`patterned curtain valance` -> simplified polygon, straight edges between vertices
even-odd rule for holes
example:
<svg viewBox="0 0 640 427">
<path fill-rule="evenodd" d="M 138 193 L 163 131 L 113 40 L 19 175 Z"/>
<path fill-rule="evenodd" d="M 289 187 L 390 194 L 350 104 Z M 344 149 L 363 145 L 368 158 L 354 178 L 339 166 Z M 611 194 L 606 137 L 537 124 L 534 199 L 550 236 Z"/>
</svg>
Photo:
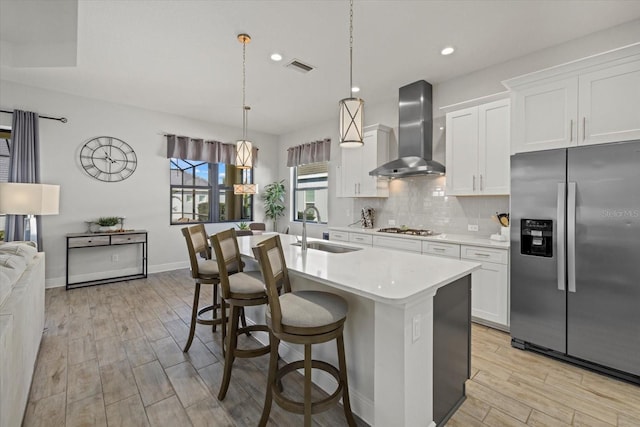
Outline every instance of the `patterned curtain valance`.
<svg viewBox="0 0 640 427">
<path fill-rule="evenodd" d="M 218 163 L 235 164 L 236 160 L 236 145 L 224 143 L 212 140 L 205 140 L 197 138 L 192 138 L 184 136 L 166 135 L 167 139 L 167 158 L 175 158 L 209 162 L 210 163 Z M 258 149 L 254 146 L 252 150 L 253 162 L 253 167 L 257 167 L 258 153 Z"/>
<path fill-rule="evenodd" d="M 331 139 L 327 138 L 323 140 L 307 143 L 292 147 L 287 150 L 287 167 L 293 167 L 311 163 L 321 162 L 330 160 Z"/>
</svg>

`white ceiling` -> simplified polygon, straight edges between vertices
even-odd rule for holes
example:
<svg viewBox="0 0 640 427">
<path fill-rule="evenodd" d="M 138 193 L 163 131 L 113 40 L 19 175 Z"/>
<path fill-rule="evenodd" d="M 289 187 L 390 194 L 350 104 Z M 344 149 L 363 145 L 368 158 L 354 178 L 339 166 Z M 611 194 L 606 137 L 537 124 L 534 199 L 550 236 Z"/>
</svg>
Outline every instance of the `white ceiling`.
<svg viewBox="0 0 640 427">
<path fill-rule="evenodd" d="M 166 0 L 92 1 L 79 0 L 77 8 L 77 65 L 66 67 L 15 67 L 3 56 L 0 73 L 2 79 L 79 95 L 241 127 L 242 47 L 235 36 L 244 31 L 254 39 L 247 47 L 247 103 L 252 108 L 249 117 L 249 137 L 252 129 L 279 135 L 337 116 L 337 101 L 349 95 L 348 71 L 349 1 L 263 0 L 223 1 Z M 369 104 L 396 98 L 398 87 L 423 78 L 434 84 L 594 32 L 640 18 L 640 0 L 566 0 L 372 1 L 356 0 L 354 15 L 354 84 L 363 88 L 359 95 Z M 39 1 L 0 0 L 2 23 L 0 38 L 3 46 L 18 49 L 21 43 L 42 43 L 46 40 L 69 39 L 68 25 L 60 25 L 75 6 L 75 1 Z M 317 67 L 307 75 L 285 68 L 284 64 L 294 58 Z M 447 44 L 458 48 L 449 58 L 438 53 Z M 276 50 L 285 56 L 281 63 L 273 63 L 268 57 Z"/>
</svg>

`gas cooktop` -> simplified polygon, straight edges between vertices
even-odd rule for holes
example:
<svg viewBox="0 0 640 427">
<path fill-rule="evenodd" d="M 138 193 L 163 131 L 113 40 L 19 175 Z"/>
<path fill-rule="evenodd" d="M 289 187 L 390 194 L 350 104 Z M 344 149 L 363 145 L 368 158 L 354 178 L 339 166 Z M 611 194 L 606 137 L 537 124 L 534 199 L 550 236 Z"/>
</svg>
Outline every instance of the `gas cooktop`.
<svg viewBox="0 0 640 427">
<path fill-rule="evenodd" d="M 389 228 L 382 228 L 378 230 L 378 232 L 399 234 L 419 236 L 431 236 L 439 234 L 431 230 L 419 229 L 404 228 L 394 227 Z"/>
</svg>

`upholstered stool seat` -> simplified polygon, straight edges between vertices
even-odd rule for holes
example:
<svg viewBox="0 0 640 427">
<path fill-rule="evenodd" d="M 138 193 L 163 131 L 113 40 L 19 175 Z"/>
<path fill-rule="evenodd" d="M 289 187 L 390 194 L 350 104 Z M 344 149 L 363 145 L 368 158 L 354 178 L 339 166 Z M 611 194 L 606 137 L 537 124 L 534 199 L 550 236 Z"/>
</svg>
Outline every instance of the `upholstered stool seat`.
<svg viewBox="0 0 640 427">
<path fill-rule="evenodd" d="M 279 299 L 282 316 L 281 322 L 283 331 L 289 333 L 303 335 L 311 333 L 315 335 L 319 332 L 309 328 L 320 328 L 324 331 L 331 331 L 337 329 L 341 323 L 345 320 L 348 310 L 347 302 L 343 298 L 336 295 L 325 292 L 311 291 L 296 291 L 281 295 Z M 271 314 L 269 309 L 266 312 L 267 326 L 271 327 Z"/>
<path fill-rule="evenodd" d="M 348 425 L 352 427 L 356 425 L 350 406 L 343 334 L 344 324 L 347 318 L 348 305 L 344 298 L 327 292 L 315 291 L 301 291 L 291 292 L 289 277 L 279 236 L 275 236 L 262 242 L 252 250 L 259 262 L 267 292 L 269 304 L 266 314 L 266 321 L 269 328 L 270 358 L 264 409 L 258 426 L 265 426 L 268 421 L 273 399 L 283 409 L 296 413 L 304 414 L 304 427 L 312 426 L 311 415 L 323 411 L 343 400 L 343 408 Z M 318 369 L 326 372 L 334 377 L 338 385 L 335 391 L 329 396 L 312 402 L 311 389 L 311 379 L 312 369 Z M 304 401 L 296 401 L 284 396 L 281 385 L 283 377 L 300 369 L 304 369 Z M 325 361 L 313 360 L 311 351 L 312 345 L 327 342 L 336 339 L 339 369 Z M 295 361 L 278 368 L 278 349 L 280 341 L 304 345 L 304 360 Z M 286 292 L 279 296 L 278 285 Z"/>
</svg>

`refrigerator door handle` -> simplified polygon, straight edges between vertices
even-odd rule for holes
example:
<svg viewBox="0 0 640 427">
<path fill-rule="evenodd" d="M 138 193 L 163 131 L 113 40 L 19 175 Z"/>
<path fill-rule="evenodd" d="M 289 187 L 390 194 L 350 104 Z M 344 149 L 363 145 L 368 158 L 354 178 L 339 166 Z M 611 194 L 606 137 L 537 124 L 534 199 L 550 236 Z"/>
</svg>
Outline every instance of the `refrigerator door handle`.
<svg viewBox="0 0 640 427">
<path fill-rule="evenodd" d="M 565 291 L 565 266 L 566 262 L 565 251 L 565 243 L 564 238 L 565 234 L 566 194 L 566 184 L 564 183 L 558 183 L 557 196 L 557 222 L 556 220 L 557 228 L 556 240 L 557 250 L 557 286 L 559 291 Z"/>
<path fill-rule="evenodd" d="M 576 292 L 576 244 L 576 182 L 568 182 L 567 209 L 567 274 L 568 288 L 569 292 Z"/>
</svg>

